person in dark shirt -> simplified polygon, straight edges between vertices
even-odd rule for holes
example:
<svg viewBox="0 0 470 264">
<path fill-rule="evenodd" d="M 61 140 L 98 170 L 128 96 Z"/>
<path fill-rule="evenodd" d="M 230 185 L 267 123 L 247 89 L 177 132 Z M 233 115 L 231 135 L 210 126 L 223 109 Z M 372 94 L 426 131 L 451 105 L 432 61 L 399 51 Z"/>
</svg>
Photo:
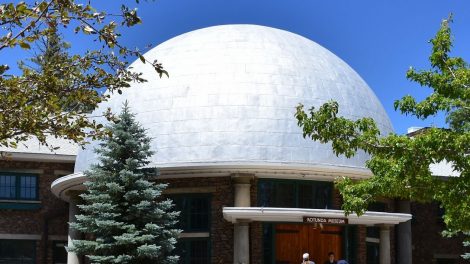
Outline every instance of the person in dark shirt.
<svg viewBox="0 0 470 264">
<path fill-rule="evenodd" d="M 328 255 L 328 260 L 324 263 L 327 264 L 337 264 L 337 261 L 335 260 L 335 256 L 334 252 L 329 252 Z"/>
</svg>

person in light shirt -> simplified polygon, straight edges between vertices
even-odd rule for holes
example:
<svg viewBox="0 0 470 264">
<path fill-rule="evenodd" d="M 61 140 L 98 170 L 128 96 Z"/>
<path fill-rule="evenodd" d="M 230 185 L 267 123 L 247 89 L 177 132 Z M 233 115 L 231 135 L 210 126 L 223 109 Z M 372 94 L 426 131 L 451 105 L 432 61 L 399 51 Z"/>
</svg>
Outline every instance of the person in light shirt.
<svg viewBox="0 0 470 264">
<path fill-rule="evenodd" d="M 301 264 L 315 264 L 314 262 L 309 260 L 309 255 L 308 253 L 304 253 L 303 256 L 303 260 Z"/>
</svg>

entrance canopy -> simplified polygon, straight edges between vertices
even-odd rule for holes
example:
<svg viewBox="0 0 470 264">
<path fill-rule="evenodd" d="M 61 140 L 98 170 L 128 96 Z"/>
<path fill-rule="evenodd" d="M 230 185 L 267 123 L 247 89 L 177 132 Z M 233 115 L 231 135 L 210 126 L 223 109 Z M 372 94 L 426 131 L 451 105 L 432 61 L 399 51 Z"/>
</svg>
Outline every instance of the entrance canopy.
<svg viewBox="0 0 470 264">
<path fill-rule="evenodd" d="M 334 218 L 345 218 L 348 220 L 348 224 L 367 225 L 376 225 L 380 224 L 393 225 L 408 221 L 412 218 L 412 214 L 394 213 L 368 211 L 359 217 L 357 214 L 350 214 L 346 217 L 343 210 L 317 209 L 285 208 L 261 207 L 223 207 L 223 215 L 226 220 L 234 223 L 248 221 L 273 222 L 303 222 L 305 217 Z"/>
</svg>

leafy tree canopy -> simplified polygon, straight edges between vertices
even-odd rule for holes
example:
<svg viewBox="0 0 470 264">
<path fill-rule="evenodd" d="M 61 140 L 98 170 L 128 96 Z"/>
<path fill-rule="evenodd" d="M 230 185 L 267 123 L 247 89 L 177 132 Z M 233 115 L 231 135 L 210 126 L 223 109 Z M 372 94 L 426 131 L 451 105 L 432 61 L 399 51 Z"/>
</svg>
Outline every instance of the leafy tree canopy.
<svg viewBox="0 0 470 264">
<path fill-rule="evenodd" d="M 103 10 L 97 10 L 91 5 L 91 1 L 61 0 L 49 0 L 45 1 L 9 2 L 0 4 L 0 53 L 13 52 L 20 48 L 40 53 L 32 60 L 41 67 L 25 67 L 24 63 L 20 63 L 21 74 L 16 75 L 11 72 L 9 65 L 0 65 L 0 146 L 13 147 L 30 136 L 37 137 L 41 143 L 47 144 L 46 139 L 48 135 L 65 138 L 81 144 L 86 137 L 102 137 L 104 132 L 101 125 L 87 119 L 86 115 L 101 102 L 107 99 L 109 93 L 103 94 L 96 91 L 105 87 L 111 93 L 116 91 L 120 93 L 122 88 L 129 87 L 129 82 L 145 82 L 140 73 L 134 72 L 128 68 L 128 58 L 137 57 L 143 62 L 150 64 L 160 76 L 168 75 L 160 63 L 147 61 L 139 49 L 131 49 L 121 44 L 119 29 L 125 27 L 132 27 L 142 22 L 135 9 L 122 5 L 119 13 L 108 13 Z M 57 31 L 72 31 L 78 34 L 89 35 L 90 47 L 86 52 L 78 54 L 70 54 L 58 36 Z M 43 41 L 52 45 L 55 40 L 54 47 L 47 46 L 43 49 L 38 49 Z M 104 113 L 108 118 L 113 117 L 109 111 Z"/>
<path fill-rule="evenodd" d="M 306 111 L 302 105 L 297 106 L 296 117 L 305 137 L 325 143 L 331 142 L 335 154 L 351 157 L 359 150 L 363 150 L 371 155 L 371 159 L 365 164 L 373 172 L 373 177 L 358 182 L 347 178 L 338 178 L 337 185 L 344 199 L 343 209 L 347 212 L 363 213 L 370 202 L 379 197 L 394 197 L 419 201 L 437 201 L 445 210 L 444 220 L 450 235 L 470 231 L 470 75 L 470 67 L 461 57 L 451 57 L 452 39 L 449 25 L 451 19 L 443 21 L 435 37 L 431 40 L 432 52 L 429 58 L 431 68 L 427 70 L 409 69 L 406 76 L 410 80 L 431 89 L 431 94 L 419 102 L 411 96 L 406 96 L 395 102 L 395 109 L 406 115 L 412 115 L 422 120 L 441 112 L 446 115 L 447 127 L 434 127 L 423 130 L 420 134 L 413 137 L 395 134 L 381 135 L 376 123 L 370 118 L 351 120 L 338 116 L 338 103 L 331 101 L 316 109 L 312 108 Z M 459 177 L 442 178 L 431 174 L 430 164 L 447 161 L 460 173 Z"/>
</svg>

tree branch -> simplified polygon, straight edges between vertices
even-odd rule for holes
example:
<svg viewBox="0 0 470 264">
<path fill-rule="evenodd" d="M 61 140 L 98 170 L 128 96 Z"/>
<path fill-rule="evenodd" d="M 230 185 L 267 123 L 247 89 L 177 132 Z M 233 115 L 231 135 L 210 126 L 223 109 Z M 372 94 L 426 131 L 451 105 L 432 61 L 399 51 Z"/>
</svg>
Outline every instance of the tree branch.
<svg viewBox="0 0 470 264">
<path fill-rule="evenodd" d="M 28 30 L 42 18 L 47 12 L 50 6 L 53 2 L 53 0 L 52 0 L 50 1 L 49 1 L 45 8 L 37 18 L 37 19 L 31 22 L 30 23 L 29 25 L 24 28 L 13 37 L 8 39 L 8 40 L 1 45 L 0 46 L 0 50 L 1 50 L 9 46 L 9 42 L 12 40 L 17 39 L 20 35 L 24 34 L 24 32 Z"/>
<path fill-rule="evenodd" d="M 454 79 L 458 79 L 457 78 L 454 72 L 451 67 L 447 66 L 451 74 L 454 78 Z M 463 88 L 468 88 L 468 86 L 464 84 L 461 84 L 465 87 Z"/>
</svg>

